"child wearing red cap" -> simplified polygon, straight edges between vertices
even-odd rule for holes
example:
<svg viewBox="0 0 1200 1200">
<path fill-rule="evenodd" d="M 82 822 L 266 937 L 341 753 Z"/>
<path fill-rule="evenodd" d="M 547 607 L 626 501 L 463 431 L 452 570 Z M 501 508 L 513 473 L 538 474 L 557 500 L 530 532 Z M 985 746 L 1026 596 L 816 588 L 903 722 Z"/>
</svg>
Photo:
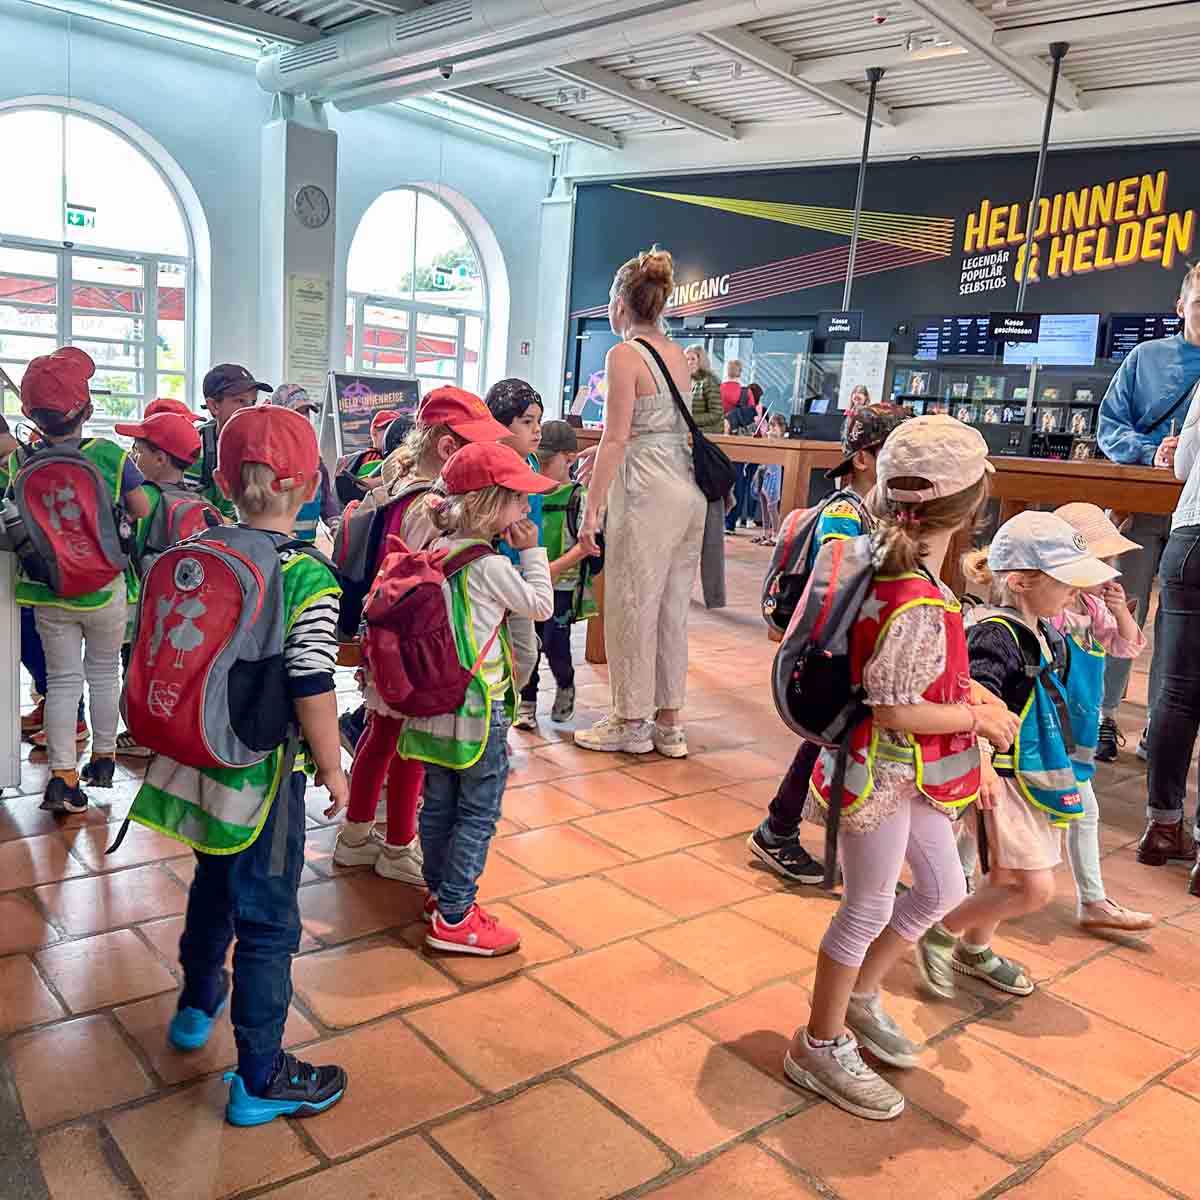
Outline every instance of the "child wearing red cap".
<svg viewBox="0 0 1200 1200">
<path fill-rule="evenodd" d="M 123 574 L 117 574 L 106 586 L 94 592 L 69 598 L 56 594 L 48 584 L 20 577 L 15 591 L 19 605 L 32 606 L 47 665 L 45 731 L 51 774 L 40 807 L 55 814 L 84 812 L 89 801 L 79 781 L 106 788 L 113 786 L 120 686 L 120 651 L 126 628 L 126 588 Z M 36 424 L 47 446 L 72 446 L 90 460 L 128 515 L 136 521 L 149 513 L 149 502 L 142 488 L 143 476 L 119 445 L 105 438 L 81 439 L 82 427 L 93 412 L 88 383 L 96 368 L 91 358 L 79 348 L 65 347 L 30 361 L 21 382 L 22 413 Z M 92 722 L 92 756 L 81 772 L 77 771 L 78 712 L 86 675 Z M 16 477 L 15 458 L 9 474 Z"/>
<path fill-rule="evenodd" d="M 503 535 L 520 556 L 517 568 L 501 553 L 488 554 L 450 576 L 451 618 L 460 663 L 474 674 L 462 707 L 455 713 L 440 717 L 406 719 L 399 739 L 402 754 L 425 762 L 424 804 L 419 817 L 430 928 L 426 941 L 430 948 L 486 956 L 509 953 L 520 946 L 520 933 L 505 926 L 476 904 L 477 886 L 500 813 L 509 768 L 506 739 L 518 700 L 507 621 L 511 614 L 532 621 L 547 621 L 554 612 L 553 588 L 545 549 L 539 546 L 536 526 L 528 517 L 528 494 L 544 494 L 554 482 L 536 474 L 507 446 L 477 443 L 457 452 L 444 467 L 432 501 L 434 522 L 445 535 L 449 553 Z"/>
<path fill-rule="evenodd" d="M 329 1109 L 344 1093 L 347 1075 L 339 1066 L 314 1067 L 282 1051 L 281 1041 L 291 995 L 291 960 L 299 946 L 301 928 L 297 895 L 304 854 L 306 774 L 298 769 L 284 775 L 286 748 L 281 744 L 262 762 L 246 768 L 201 769 L 181 764 L 160 753 L 150 762 L 132 816 L 196 847 L 196 864 L 180 946 L 183 988 L 167 1037 L 176 1050 L 193 1051 L 205 1045 L 230 990 L 225 960 L 235 935 L 231 1012 L 238 1053 L 237 1071 L 231 1077 L 226 1119 L 237 1125 L 260 1125 L 280 1116 L 307 1116 Z M 314 434 L 303 414 L 278 407 L 249 408 L 231 417 L 222 430 L 214 479 L 239 512 L 240 525 L 227 534 L 273 537 L 281 560 L 285 628 L 283 654 L 287 685 L 307 756 L 316 764 L 318 784 L 329 789 L 331 817 L 345 804 L 349 788 L 341 767 L 333 673 L 336 659 L 337 581 L 322 558 L 289 544 L 296 514 L 319 486 L 319 454 Z M 234 852 L 200 849 L 196 831 L 251 812 L 261 821 L 249 844 Z"/>
<path fill-rule="evenodd" d="M 354 757 L 347 820 L 338 834 L 333 859 L 338 866 L 372 865 L 379 876 L 419 886 L 424 880 L 416 822 L 424 775 L 421 762 L 396 753 L 400 717 L 382 702 L 364 670 L 365 705 L 341 718 L 342 743 Z M 389 509 L 380 544 L 380 560 L 389 535 L 398 534 L 411 552 L 425 549 L 440 535 L 427 502 L 429 490 L 453 454 L 472 442 L 497 443 L 510 432 L 494 420 L 478 396 L 449 386 L 431 391 L 423 400 L 415 426 L 386 460 L 383 486 L 368 494 L 365 504 Z M 385 778 L 387 783 L 387 841 L 374 833 L 375 815 Z"/>
</svg>

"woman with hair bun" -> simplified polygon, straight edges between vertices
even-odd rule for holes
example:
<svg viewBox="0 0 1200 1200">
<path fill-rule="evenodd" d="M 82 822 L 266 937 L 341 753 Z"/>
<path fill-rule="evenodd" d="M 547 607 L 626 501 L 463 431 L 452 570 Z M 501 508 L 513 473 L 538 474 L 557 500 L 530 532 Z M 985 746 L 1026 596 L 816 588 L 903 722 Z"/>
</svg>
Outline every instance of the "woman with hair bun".
<svg viewBox="0 0 1200 1200">
<path fill-rule="evenodd" d="M 699 559 L 707 504 L 695 481 L 687 426 L 675 400 L 691 390 L 691 373 L 684 351 L 662 331 L 661 317 L 674 284 L 671 254 L 654 248 L 627 261 L 616 273 L 610 293 L 609 318 L 613 332 L 623 340 L 606 355 L 607 395 L 604 430 L 594 465 L 579 541 L 590 554 L 598 551 L 596 539 L 606 509 L 605 628 L 612 698 L 610 714 L 590 729 L 576 733 L 576 744 L 595 751 L 645 753 L 655 750 L 668 757 L 685 757 L 687 746 L 681 717 L 688 663 L 687 624 L 691 590 Z"/>
</svg>

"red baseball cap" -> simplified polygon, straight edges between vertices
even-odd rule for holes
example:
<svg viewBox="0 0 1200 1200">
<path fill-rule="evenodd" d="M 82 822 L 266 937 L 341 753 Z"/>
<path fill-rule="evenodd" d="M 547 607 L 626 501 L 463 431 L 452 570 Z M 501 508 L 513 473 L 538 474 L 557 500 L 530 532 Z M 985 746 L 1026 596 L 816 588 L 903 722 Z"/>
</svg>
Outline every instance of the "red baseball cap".
<svg viewBox="0 0 1200 1200">
<path fill-rule="evenodd" d="M 383 428 L 402 415 L 398 410 L 380 410 L 373 417 L 370 424 L 370 431 L 373 436 L 379 429 Z"/>
<path fill-rule="evenodd" d="M 228 420 L 221 432 L 218 443 L 217 466 L 227 480 L 239 481 L 244 463 L 261 463 L 271 468 L 276 477 L 275 490 L 281 492 L 304 486 L 318 473 L 320 458 L 318 446 L 311 424 L 304 415 L 294 410 L 277 406 L 243 408 Z"/>
<path fill-rule="evenodd" d="M 175 398 L 164 397 L 153 400 L 145 409 L 144 417 L 147 418 L 164 413 L 169 413 L 184 417 L 193 422 L 201 422 L 207 419 L 204 414 L 198 413 L 189 408 L 185 403 Z"/>
<path fill-rule="evenodd" d="M 555 481 L 532 471 L 515 451 L 507 446 L 492 442 L 479 442 L 464 447 L 451 456 L 442 469 L 441 484 L 448 495 L 461 495 L 492 486 L 501 486 L 520 493 L 546 493 L 559 486 Z"/>
<path fill-rule="evenodd" d="M 154 415 L 147 416 L 141 423 L 129 423 L 117 424 L 113 427 L 118 434 L 144 441 L 179 460 L 192 463 L 199 457 L 201 450 L 201 439 L 191 420 L 177 413 L 161 410 Z"/>
<path fill-rule="evenodd" d="M 496 443 L 512 434 L 493 417 L 481 398 L 462 389 L 446 386 L 434 390 L 426 395 L 422 401 L 417 416 L 418 424 L 427 426 L 445 425 L 469 442 Z"/>
<path fill-rule="evenodd" d="M 97 368 L 90 356 L 80 349 L 69 346 L 59 348 L 50 354 L 33 358 L 27 366 L 21 381 L 21 405 L 23 414 L 28 418 L 35 409 L 48 410 L 69 419 L 82 412 L 91 401 L 88 382 Z"/>
</svg>

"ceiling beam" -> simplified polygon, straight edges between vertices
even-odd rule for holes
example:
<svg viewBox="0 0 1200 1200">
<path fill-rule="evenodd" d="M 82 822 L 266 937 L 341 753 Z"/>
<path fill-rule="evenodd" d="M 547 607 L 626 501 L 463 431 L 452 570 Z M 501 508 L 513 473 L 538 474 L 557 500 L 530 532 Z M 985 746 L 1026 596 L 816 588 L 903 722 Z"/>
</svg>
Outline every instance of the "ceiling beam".
<svg viewBox="0 0 1200 1200">
<path fill-rule="evenodd" d="M 540 105 L 505 93 L 495 88 L 484 85 L 475 85 L 452 89 L 449 93 L 484 109 L 517 118 L 567 138 L 589 143 L 605 149 L 618 150 L 624 145 L 620 136 L 599 126 L 559 113 Z"/>
<path fill-rule="evenodd" d="M 1044 52 L 1050 42 L 1066 41 L 1072 45 L 1122 43 L 1132 37 L 1144 41 L 1157 37 L 1200 35 L 1200 3 L 1192 2 L 1111 13 L 1080 19 L 1055 21 L 997 31 L 992 42 L 997 48 L 1012 54 Z"/>
<path fill-rule="evenodd" d="M 960 58 L 968 55 L 969 51 L 958 45 L 933 46 L 929 44 L 909 52 L 902 44 L 869 51 L 864 51 L 795 60 L 795 77 L 810 83 L 821 83 L 862 79 L 866 70 L 874 65 L 888 69 L 902 69 L 906 67 L 919 67 L 933 60 Z"/>
<path fill-rule="evenodd" d="M 905 8 L 929 21 L 935 28 L 990 63 L 994 69 L 1044 101 L 1049 95 L 1051 70 L 1044 62 L 1027 55 L 1010 53 L 995 44 L 997 27 L 967 0 L 904 0 Z M 1078 91 L 1070 81 L 1060 74 L 1056 94 L 1056 107 L 1067 110 L 1082 110 L 1085 105 Z M 1051 39 L 1047 38 L 1042 47 L 1044 53 Z"/>
<path fill-rule="evenodd" d="M 701 39 L 719 47 L 744 63 L 793 86 L 798 90 L 860 120 L 866 117 L 868 98 L 844 83 L 835 81 L 812 81 L 798 72 L 796 60 L 787 52 L 759 37 L 735 26 L 701 34 Z M 893 126 L 895 121 L 887 105 L 876 101 L 873 124 Z"/>
<path fill-rule="evenodd" d="M 322 30 L 303 22 L 246 7 L 231 0 L 142 0 L 150 7 L 189 15 L 211 21 L 222 26 L 260 35 L 274 42 L 301 44 L 318 40 L 322 35 Z"/>
<path fill-rule="evenodd" d="M 596 66 L 588 62 L 575 62 L 548 68 L 548 73 L 556 77 L 608 95 L 642 111 L 662 117 L 691 129 L 725 141 L 738 141 L 739 135 L 732 123 L 696 106 L 656 91 L 640 91 L 631 86 L 628 80 L 616 73 Z"/>
</svg>

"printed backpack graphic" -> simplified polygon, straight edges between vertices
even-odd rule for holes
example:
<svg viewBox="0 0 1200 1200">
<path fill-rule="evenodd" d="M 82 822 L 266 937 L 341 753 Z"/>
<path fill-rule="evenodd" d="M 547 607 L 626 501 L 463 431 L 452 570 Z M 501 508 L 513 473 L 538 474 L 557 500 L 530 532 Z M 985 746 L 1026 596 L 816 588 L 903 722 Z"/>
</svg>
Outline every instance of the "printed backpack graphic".
<svg viewBox="0 0 1200 1200">
<path fill-rule="evenodd" d="M 151 519 L 141 556 L 143 566 L 147 567 L 154 557 L 187 538 L 224 524 L 220 511 L 189 486 L 159 485 L 162 494 Z"/>
<path fill-rule="evenodd" d="M 24 526 L 23 536 L 14 545 L 26 577 L 49 587 L 55 594 L 68 600 L 88 595 L 106 587 L 127 566 L 131 525 L 98 467 L 76 447 L 53 444 L 24 457 L 10 487 Z"/>
<path fill-rule="evenodd" d="M 258 763 L 285 740 L 293 720 L 283 658 L 286 627 L 280 554 L 287 549 L 304 548 L 304 543 L 278 541 L 262 531 L 222 525 L 165 550 L 152 564 L 143 579 L 130 662 L 121 701 L 127 728 L 138 742 L 183 764 L 198 768 L 244 768 Z"/>
</svg>

